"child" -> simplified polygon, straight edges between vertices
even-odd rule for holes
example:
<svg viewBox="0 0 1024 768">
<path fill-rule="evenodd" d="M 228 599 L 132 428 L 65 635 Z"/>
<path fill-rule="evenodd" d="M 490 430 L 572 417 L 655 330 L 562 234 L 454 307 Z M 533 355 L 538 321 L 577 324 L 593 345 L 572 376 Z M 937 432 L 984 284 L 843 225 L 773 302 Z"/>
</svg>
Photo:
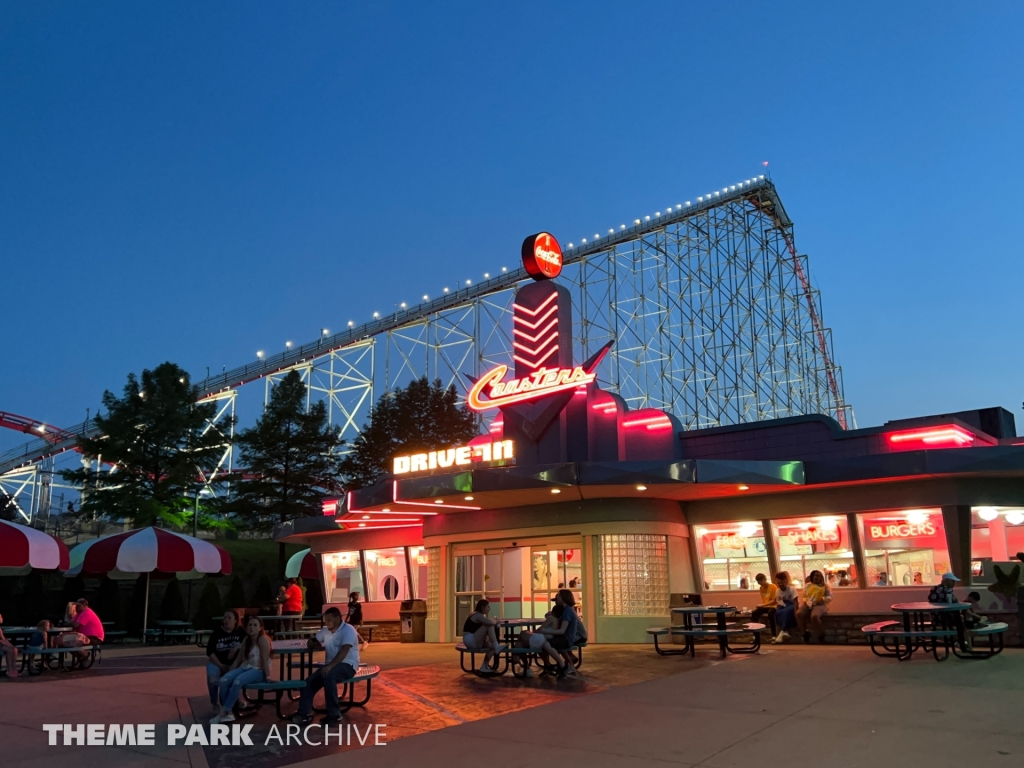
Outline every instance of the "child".
<svg viewBox="0 0 1024 768">
<path fill-rule="evenodd" d="M 981 597 L 980 593 L 976 591 L 971 591 L 967 597 L 968 601 L 971 605 L 971 609 L 964 612 L 964 624 L 970 630 L 989 623 L 989 619 L 978 612 L 980 608 L 979 604 Z"/>
<path fill-rule="evenodd" d="M 51 628 L 51 623 L 47 620 L 42 620 L 37 624 L 36 631 L 32 635 L 28 643 L 29 647 L 35 649 L 46 649 L 50 647 L 49 636 L 49 632 Z"/>
</svg>

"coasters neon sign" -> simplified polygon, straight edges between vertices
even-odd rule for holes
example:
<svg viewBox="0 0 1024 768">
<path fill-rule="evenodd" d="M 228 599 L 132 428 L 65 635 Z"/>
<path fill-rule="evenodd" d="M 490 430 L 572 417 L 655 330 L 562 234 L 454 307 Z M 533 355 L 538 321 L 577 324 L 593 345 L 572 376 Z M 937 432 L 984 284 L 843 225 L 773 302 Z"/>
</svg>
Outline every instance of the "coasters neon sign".
<svg viewBox="0 0 1024 768">
<path fill-rule="evenodd" d="M 536 399 L 555 393 L 576 389 L 591 383 L 596 380 L 596 374 L 592 372 L 588 373 L 581 365 L 574 368 L 541 368 L 525 377 L 503 381 L 508 369 L 508 365 L 499 365 L 478 379 L 468 393 L 467 404 L 472 410 L 481 411 Z M 482 398 L 486 389 L 487 399 Z"/>
</svg>

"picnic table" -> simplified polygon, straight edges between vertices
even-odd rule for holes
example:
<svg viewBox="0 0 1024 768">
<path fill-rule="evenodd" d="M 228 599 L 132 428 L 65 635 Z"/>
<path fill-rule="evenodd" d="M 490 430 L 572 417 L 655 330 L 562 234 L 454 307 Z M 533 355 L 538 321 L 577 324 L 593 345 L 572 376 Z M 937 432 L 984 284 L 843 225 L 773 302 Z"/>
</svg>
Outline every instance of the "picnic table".
<svg viewBox="0 0 1024 768">
<path fill-rule="evenodd" d="M 962 659 L 986 659 L 1003 651 L 1003 634 L 1009 627 L 1003 623 L 996 623 L 969 628 L 965 625 L 961 614 L 971 609 L 971 603 L 947 603 L 909 602 L 894 604 L 890 608 L 901 615 L 901 621 L 884 621 L 861 627 L 874 654 L 883 657 L 894 657 L 901 661 L 909 660 L 916 651 L 930 652 L 937 661 L 943 661 L 952 653 Z M 987 637 L 990 646 L 987 650 L 975 650 L 973 640 L 980 637 Z M 876 645 L 876 640 L 880 643 L 882 651 Z"/>
<path fill-rule="evenodd" d="M 34 633 L 38 631 L 35 627 L 13 627 L 4 629 L 5 637 L 20 650 L 27 648 L 29 641 Z M 72 631 L 72 627 L 52 627 L 46 632 L 50 638 Z"/>
<path fill-rule="evenodd" d="M 308 639 L 292 639 L 278 640 L 274 639 L 271 644 L 273 652 L 279 656 L 279 680 L 293 680 L 293 670 L 298 670 L 298 679 L 303 680 L 312 673 L 314 666 L 313 658 L 314 654 L 323 651 L 310 649 L 308 643 Z M 295 656 L 299 657 L 297 661 L 292 660 Z"/>
<path fill-rule="evenodd" d="M 742 623 L 734 620 L 745 618 L 734 606 L 725 604 L 718 606 L 701 606 L 691 605 L 672 608 L 671 613 L 682 616 L 683 624 L 666 627 L 651 627 L 646 632 L 654 637 L 655 651 L 660 655 L 676 655 L 689 654 L 695 656 L 696 640 L 700 638 L 715 638 L 718 642 L 720 653 L 724 657 L 729 653 L 739 654 L 757 652 L 760 648 L 760 634 L 765 628 L 763 624 L 755 623 Z M 684 643 L 681 649 L 670 650 L 661 648 L 657 638 L 668 635 L 684 637 Z M 752 635 L 751 645 L 746 646 L 733 646 L 729 639 L 740 635 Z M 714 624 L 705 624 L 702 620 L 704 615 L 711 615 L 715 617 Z"/>
<path fill-rule="evenodd" d="M 146 630 L 145 638 L 152 638 L 153 641 L 162 643 L 169 638 L 177 640 L 190 640 L 194 637 L 195 631 L 190 621 L 176 620 L 160 620 L 155 623 L 154 628 Z"/>
</svg>

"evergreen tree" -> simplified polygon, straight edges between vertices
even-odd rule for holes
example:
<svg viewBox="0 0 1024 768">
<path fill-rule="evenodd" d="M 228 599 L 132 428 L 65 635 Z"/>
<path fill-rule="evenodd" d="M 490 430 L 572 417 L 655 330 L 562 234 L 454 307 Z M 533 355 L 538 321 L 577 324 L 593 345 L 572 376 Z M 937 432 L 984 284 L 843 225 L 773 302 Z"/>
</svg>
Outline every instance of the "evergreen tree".
<svg viewBox="0 0 1024 768">
<path fill-rule="evenodd" d="M 101 582 L 96 598 L 95 610 L 103 622 L 114 622 L 116 629 L 124 629 L 124 623 L 123 606 L 118 582 L 110 578 L 104 578 Z"/>
<path fill-rule="evenodd" d="M 252 601 L 255 606 L 263 607 L 268 606 L 273 602 L 274 596 L 274 592 L 268 576 L 264 573 L 258 578 Z"/>
<path fill-rule="evenodd" d="M 270 531 L 275 523 L 298 517 L 320 515 L 322 497 L 338 486 L 337 459 L 333 453 L 340 442 L 337 430 L 329 425 L 325 403 L 317 402 L 307 407 L 307 388 L 297 371 L 290 371 L 273 389 L 265 411 L 252 428 L 244 430 L 237 438 L 241 456 L 241 465 L 247 467 L 249 479 L 242 480 L 235 487 L 233 500 L 224 507 L 242 519 L 249 530 Z M 283 572 L 285 565 L 285 544 L 279 545 L 279 572 Z"/>
<path fill-rule="evenodd" d="M 33 569 L 27 576 L 21 597 L 20 614 L 20 620 L 27 625 L 33 626 L 46 616 L 46 597 L 42 574 L 37 569 Z"/>
<path fill-rule="evenodd" d="M 406 387 L 382 395 L 371 412 L 369 422 L 352 444 L 352 451 L 339 464 L 347 491 L 372 485 L 391 471 L 391 460 L 397 454 L 425 452 L 454 445 L 464 444 L 479 434 L 479 426 L 476 415 L 466 406 L 458 404 L 458 397 L 454 386 L 444 388 L 439 379 L 431 383 L 424 377 L 413 381 Z"/>
<path fill-rule="evenodd" d="M 217 583 L 212 578 L 206 578 L 198 603 L 195 615 L 192 620 L 194 625 L 198 628 L 214 628 L 219 620 L 212 617 L 220 617 L 225 609 L 222 604 L 220 593 Z"/>
<path fill-rule="evenodd" d="M 109 391 L 105 391 L 102 402 L 107 414 L 96 415 L 95 422 L 102 434 L 95 437 L 79 437 L 78 446 L 83 456 L 113 467 L 111 471 L 98 471 L 88 468 L 62 472 L 64 479 L 84 487 L 78 515 L 144 526 L 159 523 L 181 526 L 191 518 L 194 493 L 200 478 L 212 472 L 225 449 L 230 431 L 230 419 L 223 420 L 213 429 L 207 428 L 216 413 L 216 404 L 196 402 L 200 391 L 190 383 L 188 374 L 175 364 L 168 362 L 142 372 L 141 381 L 133 374 L 129 375 L 120 398 Z"/>
<path fill-rule="evenodd" d="M 239 610 L 244 610 L 248 605 L 242 580 L 237 574 L 232 580 L 223 606 L 224 610 L 232 609 Z"/>
<path fill-rule="evenodd" d="M 173 621 L 181 621 L 186 620 L 187 614 L 180 586 L 180 581 L 176 578 L 172 578 L 168 583 L 162 599 L 159 616 L 160 620 Z"/>
</svg>

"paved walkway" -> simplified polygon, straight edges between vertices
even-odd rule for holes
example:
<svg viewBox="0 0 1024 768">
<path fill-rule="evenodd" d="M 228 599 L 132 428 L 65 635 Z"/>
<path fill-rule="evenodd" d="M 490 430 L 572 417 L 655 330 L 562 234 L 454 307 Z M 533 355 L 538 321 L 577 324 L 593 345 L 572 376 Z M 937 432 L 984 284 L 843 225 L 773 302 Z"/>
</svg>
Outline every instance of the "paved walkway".
<svg viewBox="0 0 1024 768">
<path fill-rule="evenodd" d="M 47 747 L 41 723 L 189 723 L 209 719 L 201 652 L 197 649 L 121 649 L 105 658 L 101 675 L 87 672 L 0 683 L 0 762 L 13 768 L 61 765 L 84 767 L 155 766 L 205 768 L 300 766 L 337 766 L 339 758 L 354 767 L 414 765 L 418 768 L 479 766 L 483 754 L 488 768 L 562 763 L 596 768 L 669 765 L 723 768 L 779 763 L 791 768 L 1015 766 L 1024 764 L 1024 735 L 1020 717 L 1024 700 L 1024 651 L 1012 650 L 987 662 L 917 660 L 905 664 L 874 658 L 866 648 L 773 647 L 754 657 L 734 657 L 722 663 L 710 651 L 697 659 L 656 657 L 648 647 L 620 646 L 588 648 L 583 679 L 576 681 L 484 679 L 462 674 L 450 647 L 373 644 L 366 658 L 385 670 L 366 710 L 353 710 L 348 722 L 387 724 L 388 746 L 351 749 L 339 757 L 337 747 L 264 747 L 262 735 L 277 721 L 269 708 L 254 721 L 254 747 Z"/>
</svg>

